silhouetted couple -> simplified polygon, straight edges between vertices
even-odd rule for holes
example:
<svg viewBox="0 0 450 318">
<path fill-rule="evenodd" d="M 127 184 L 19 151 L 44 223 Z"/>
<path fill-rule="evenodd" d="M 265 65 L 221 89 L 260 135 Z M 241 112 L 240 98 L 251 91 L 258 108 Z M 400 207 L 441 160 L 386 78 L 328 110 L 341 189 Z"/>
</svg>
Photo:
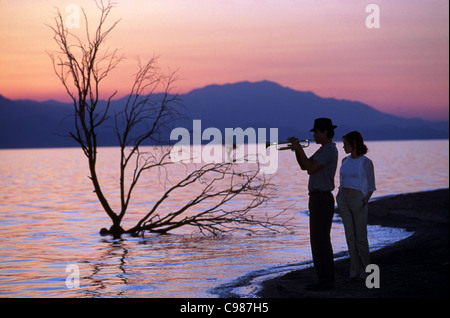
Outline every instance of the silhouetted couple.
<svg viewBox="0 0 450 318">
<path fill-rule="evenodd" d="M 335 188 L 334 180 L 338 161 L 338 151 L 333 140 L 335 126 L 329 118 L 319 118 L 314 121 L 314 126 L 311 131 L 317 144 L 322 145 L 309 159 L 296 138 L 292 137 L 288 139 L 295 151 L 296 157 L 301 169 L 307 171 L 309 178 L 308 186 L 309 196 L 308 206 L 310 215 L 309 221 L 310 231 L 310 241 L 314 265 L 318 278 L 317 283 L 307 287 L 312 290 L 326 290 L 335 288 L 335 277 L 333 253 L 330 235 L 334 210 L 334 198 L 332 192 Z M 349 156 L 343 159 L 340 174 L 340 188 L 337 199 L 344 225 L 347 243 L 349 249 L 351 266 L 349 280 L 361 279 L 365 273 L 365 268 L 369 263 L 369 249 L 367 241 L 367 203 L 375 188 L 373 165 L 370 159 L 364 156 L 367 150 L 360 132 L 351 132 L 343 137 L 344 150 Z"/>
</svg>

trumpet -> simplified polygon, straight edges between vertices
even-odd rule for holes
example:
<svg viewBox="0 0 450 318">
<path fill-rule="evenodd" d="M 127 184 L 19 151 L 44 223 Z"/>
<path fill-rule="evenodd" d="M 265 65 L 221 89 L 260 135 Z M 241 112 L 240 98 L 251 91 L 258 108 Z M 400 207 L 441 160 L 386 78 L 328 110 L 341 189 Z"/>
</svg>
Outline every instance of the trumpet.
<svg viewBox="0 0 450 318">
<path fill-rule="evenodd" d="M 284 150 L 289 150 L 294 151 L 291 142 L 287 141 L 283 142 L 266 142 L 266 149 L 271 146 L 275 145 L 277 146 L 277 150 L 281 151 Z M 313 140 L 307 139 L 303 139 L 305 140 L 298 140 L 299 143 L 307 143 L 305 144 L 301 144 L 302 148 L 304 148 L 308 147 Z M 278 147 L 281 145 L 287 145 L 285 146 Z"/>
</svg>

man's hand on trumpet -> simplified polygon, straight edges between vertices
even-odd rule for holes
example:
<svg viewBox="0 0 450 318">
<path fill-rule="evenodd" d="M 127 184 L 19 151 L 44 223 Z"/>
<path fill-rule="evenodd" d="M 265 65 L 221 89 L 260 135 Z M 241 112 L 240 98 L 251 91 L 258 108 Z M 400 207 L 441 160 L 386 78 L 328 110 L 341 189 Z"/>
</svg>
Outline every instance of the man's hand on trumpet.
<svg viewBox="0 0 450 318">
<path fill-rule="evenodd" d="M 299 139 L 295 137 L 289 137 L 288 140 L 288 142 L 290 142 L 292 146 L 292 150 L 298 150 L 302 149 L 302 147 L 299 142 Z"/>
</svg>

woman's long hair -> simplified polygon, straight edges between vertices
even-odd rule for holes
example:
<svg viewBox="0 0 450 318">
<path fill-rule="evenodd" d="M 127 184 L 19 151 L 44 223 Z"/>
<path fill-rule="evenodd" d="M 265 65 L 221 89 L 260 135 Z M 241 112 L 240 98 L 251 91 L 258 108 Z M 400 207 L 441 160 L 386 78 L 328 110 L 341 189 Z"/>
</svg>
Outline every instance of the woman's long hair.
<svg viewBox="0 0 450 318">
<path fill-rule="evenodd" d="M 364 155 L 368 152 L 368 148 L 367 147 L 364 143 L 362 135 L 357 131 L 353 131 L 343 136 L 343 139 L 347 139 L 345 140 L 354 147 L 356 147 L 356 152 L 358 156 Z"/>
</svg>

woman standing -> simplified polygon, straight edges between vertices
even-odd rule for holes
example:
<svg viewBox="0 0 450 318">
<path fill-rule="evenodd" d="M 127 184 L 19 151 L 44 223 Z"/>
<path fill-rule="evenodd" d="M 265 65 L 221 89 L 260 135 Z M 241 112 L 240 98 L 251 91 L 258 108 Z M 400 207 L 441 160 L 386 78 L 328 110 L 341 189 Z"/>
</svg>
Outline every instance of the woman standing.
<svg viewBox="0 0 450 318">
<path fill-rule="evenodd" d="M 345 152 L 350 155 L 344 158 L 340 170 L 340 185 L 337 197 L 337 202 L 344 226 L 346 238 L 350 256 L 350 275 L 347 281 L 356 281 L 364 279 L 366 266 L 370 263 L 369 258 L 369 248 L 367 236 L 368 201 L 376 189 L 375 184 L 374 167 L 372 161 L 364 155 L 369 151 L 364 143 L 363 138 L 359 132 L 354 131 L 349 133 L 342 138 Z"/>
</svg>

